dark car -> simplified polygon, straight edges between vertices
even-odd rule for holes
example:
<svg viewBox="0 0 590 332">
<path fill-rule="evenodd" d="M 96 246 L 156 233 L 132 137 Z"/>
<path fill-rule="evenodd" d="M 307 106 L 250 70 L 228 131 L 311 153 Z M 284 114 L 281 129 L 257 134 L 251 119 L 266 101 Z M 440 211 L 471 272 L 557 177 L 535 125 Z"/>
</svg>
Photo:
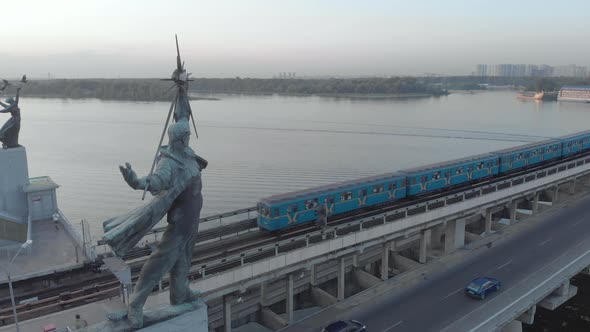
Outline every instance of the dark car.
<svg viewBox="0 0 590 332">
<path fill-rule="evenodd" d="M 498 291 L 501 287 L 501 283 L 496 279 L 489 277 L 478 277 L 470 282 L 465 288 L 466 293 L 470 296 L 478 298 L 483 299 L 492 292 Z"/>
<path fill-rule="evenodd" d="M 322 332 L 365 332 L 366 328 L 363 324 L 355 320 L 348 320 L 344 321 L 340 321 L 334 322 L 329 325 L 322 330 Z"/>
</svg>

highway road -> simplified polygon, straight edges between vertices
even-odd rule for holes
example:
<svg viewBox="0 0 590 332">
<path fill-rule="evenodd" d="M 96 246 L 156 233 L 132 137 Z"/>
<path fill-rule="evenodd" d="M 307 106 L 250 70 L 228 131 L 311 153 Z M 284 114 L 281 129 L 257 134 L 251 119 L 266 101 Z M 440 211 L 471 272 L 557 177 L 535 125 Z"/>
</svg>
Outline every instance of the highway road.
<svg viewBox="0 0 590 332">
<path fill-rule="evenodd" d="M 356 319 L 366 324 L 368 331 L 396 332 L 401 331 L 447 331 L 470 330 L 477 327 L 479 322 L 485 321 L 487 315 L 491 316 L 523 294 L 539 284 L 531 277 L 551 265 L 561 266 L 566 264 L 560 256 L 565 253 L 587 252 L 590 248 L 590 195 L 576 202 L 556 208 L 558 210 L 536 216 L 541 218 L 538 223 L 524 232 L 518 233 L 472 257 L 442 273 L 429 275 L 427 279 L 415 286 L 395 295 L 385 293 L 343 314 L 331 308 L 322 311 L 309 319 L 290 326 L 286 331 L 318 331 L 333 319 L 336 312 L 339 319 Z M 502 283 L 502 289 L 483 300 L 472 299 L 466 296 L 463 289 L 468 282 L 479 276 L 489 276 L 499 279 Z"/>
</svg>

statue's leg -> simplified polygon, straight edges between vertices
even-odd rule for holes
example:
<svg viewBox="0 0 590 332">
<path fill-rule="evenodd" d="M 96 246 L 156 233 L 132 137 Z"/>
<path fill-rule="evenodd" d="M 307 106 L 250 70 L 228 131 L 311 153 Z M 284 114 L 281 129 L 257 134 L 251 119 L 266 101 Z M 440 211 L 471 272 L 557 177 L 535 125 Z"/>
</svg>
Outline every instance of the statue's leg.
<svg viewBox="0 0 590 332">
<path fill-rule="evenodd" d="M 148 297 L 151 293 L 154 287 L 159 281 L 171 268 L 175 263 L 183 248 L 182 243 L 177 242 L 177 235 L 173 224 L 168 224 L 167 228 L 159 244 L 155 253 L 151 254 L 149 258 L 143 267 L 131 298 L 128 310 L 128 317 L 134 327 L 143 325 L 143 306 Z"/>
<path fill-rule="evenodd" d="M 191 235 L 186 244 L 183 248 L 179 258 L 170 271 L 170 303 L 174 305 L 181 304 L 187 302 L 191 302 L 197 298 L 190 289 L 188 285 L 188 275 L 190 270 L 193 253 L 193 249 L 197 239 L 198 231 L 198 222 L 193 222 Z"/>
</svg>

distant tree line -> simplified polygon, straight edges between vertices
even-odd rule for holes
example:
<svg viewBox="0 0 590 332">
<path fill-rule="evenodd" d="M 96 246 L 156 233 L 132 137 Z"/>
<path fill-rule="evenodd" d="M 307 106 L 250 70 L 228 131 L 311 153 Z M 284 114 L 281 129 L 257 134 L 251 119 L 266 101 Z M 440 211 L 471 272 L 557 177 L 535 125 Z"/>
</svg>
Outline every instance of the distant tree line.
<svg viewBox="0 0 590 332">
<path fill-rule="evenodd" d="M 431 77 L 415 78 L 411 77 L 326 79 L 276 79 L 232 78 L 197 78 L 189 84 L 192 92 L 219 93 L 309 95 L 365 95 L 369 96 L 408 95 L 416 94 L 437 96 L 447 94 L 449 89 L 468 90 L 486 89 L 486 85 L 507 85 L 524 87 L 528 90 L 541 91 L 554 91 L 565 85 L 590 85 L 590 81 L 571 78 L 529 78 L 457 76 L 453 77 Z M 173 97 L 174 89 L 170 89 L 172 82 L 155 79 L 56 79 L 52 80 L 30 80 L 23 94 L 27 96 L 58 98 L 94 98 L 106 100 L 161 101 L 170 101 Z"/>
<path fill-rule="evenodd" d="M 174 91 L 169 89 L 173 82 L 167 82 L 154 79 L 56 79 L 52 80 L 30 80 L 27 84 L 24 94 L 27 96 L 57 98 L 70 98 L 74 99 L 89 98 L 94 98 L 106 100 L 158 101 L 172 99 Z"/>
<path fill-rule="evenodd" d="M 447 93 L 445 90 L 414 78 L 406 77 L 342 79 L 258 79 L 238 77 L 234 78 L 197 78 L 189 84 L 192 92 L 223 93 L 274 94 L 296 94 L 301 95 L 324 94 L 382 94 L 386 95 L 399 94 L 413 94 L 442 95 Z M 85 98 L 94 98 L 106 100 L 163 101 L 172 100 L 174 91 L 170 89 L 172 82 L 155 79 L 56 79 L 50 80 L 28 81 L 26 88 L 26 95 L 35 97 L 66 98 L 78 99 Z"/>
<path fill-rule="evenodd" d="M 213 78 L 209 79 L 202 78 L 190 83 L 192 91 L 219 93 L 262 93 L 285 94 L 303 94 L 307 95 L 318 94 L 397 94 L 420 93 L 435 95 L 447 94 L 445 90 L 412 77 L 371 78 L 329 79 L 260 79 L 235 77 L 222 79 Z"/>
</svg>

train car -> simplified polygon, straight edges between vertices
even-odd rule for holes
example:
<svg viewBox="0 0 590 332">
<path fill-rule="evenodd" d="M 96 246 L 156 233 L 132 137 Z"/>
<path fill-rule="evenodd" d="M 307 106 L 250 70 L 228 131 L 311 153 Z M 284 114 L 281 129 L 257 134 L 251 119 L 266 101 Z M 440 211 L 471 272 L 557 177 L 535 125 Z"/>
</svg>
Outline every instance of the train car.
<svg viewBox="0 0 590 332">
<path fill-rule="evenodd" d="M 498 158 L 490 154 L 479 154 L 481 155 L 472 156 L 454 160 L 403 170 L 399 172 L 407 175 L 407 196 L 419 195 L 458 185 L 464 183 L 481 179 L 498 174 Z"/>
<path fill-rule="evenodd" d="M 397 173 L 388 173 L 380 175 L 317 187 L 299 191 L 277 195 L 262 199 L 258 202 L 258 224 L 259 228 L 270 231 L 274 231 L 318 220 L 319 216 L 318 212 L 323 208 L 327 216 L 344 213 L 361 208 L 398 200 L 406 196 L 405 176 Z"/>
<path fill-rule="evenodd" d="M 562 146 L 562 156 L 567 157 L 590 149 L 590 131 L 583 132 L 572 134 L 557 138 L 561 142 Z"/>
<path fill-rule="evenodd" d="M 554 139 L 551 139 L 543 141 L 523 145 L 509 148 L 493 152 L 491 153 L 499 158 L 500 165 L 499 173 L 502 174 L 522 169 L 535 164 L 560 158 L 562 155 L 561 141 Z"/>
</svg>

